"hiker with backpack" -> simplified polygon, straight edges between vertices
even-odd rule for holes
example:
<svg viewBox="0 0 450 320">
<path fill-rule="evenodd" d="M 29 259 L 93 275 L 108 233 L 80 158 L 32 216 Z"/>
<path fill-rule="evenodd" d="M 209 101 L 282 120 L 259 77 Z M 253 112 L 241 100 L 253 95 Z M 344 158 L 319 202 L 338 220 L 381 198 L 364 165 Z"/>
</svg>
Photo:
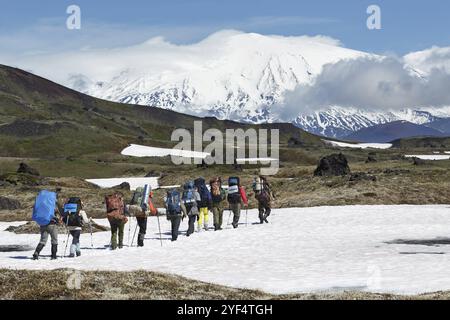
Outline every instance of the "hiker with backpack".
<svg viewBox="0 0 450 320">
<path fill-rule="evenodd" d="M 200 196 L 200 201 L 198 204 L 199 211 L 198 222 L 198 232 L 201 232 L 202 228 L 207 232 L 209 225 L 209 211 L 212 205 L 211 194 L 206 185 L 206 182 L 204 178 L 199 178 L 194 181 L 194 183 Z"/>
<path fill-rule="evenodd" d="M 181 194 L 175 189 L 171 189 L 173 190 L 168 191 L 164 200 L 166 208 L 166 216 L 169 221 L 171 221 L 171 242 L 177 241 L 179 232 L 179 228 L 181 223 L 182 218 L 181 199 Z"/>
<path fill-rule="evenodd" d="M 210 180 L 210 185 L 212 205 L 212 209 L 214 220 L 214 225 L 215 231 L 222 230 L 223 218 L 223 214 L 224 210 L 223 203 L 226 198 L 226 192 L 222 186 L 222 180 L 220 177 L 216 177 Z"/>
<path fill-rule="evenodd" d="M 240 177 L 230 177 L 228 180 L 229 187 L 228 188 L 228 194 L 227 198 L 230 208 L 233 213 L 233 220 L 232 225 L 234 229 L 238 228 L 243 200 L 241 192 Z"/>
<path fill-rule="evenodd" d="M 139 186 L 133 194 L 133 197 L 130 203 L 126 208 L 130 216 L 136 216 L 137 224 L 136 228 L 139 227 L 139 230 L 137 242 L 138 247 L 144 247 L 144 241 L 147 229 L 148 217 L 150 215 L 157 215 L 157 211 L 153 204 L 153 193 L 150 185 L 144 185 L 146 186 L 143 188 Z M 133 236 L 132 243 L 134 242 L 134 234 Z"/>
<path fill-rule="evenodd" d="M 36 222 L 40 227 L 40 241 L 35 250 L 33 256 L 33 260 L 38 260 L 40 253 L 47 243 L 49 235 L 51 238 L 51 260 L 57 260 L 58 238 L 58 231 L 57 227 L 61 224 L 60 206 L 58 201 L 60 189 L 56 189 L 56 192 L 53 192 L 45 190 L 41 191 L 36 198 L 33 210 L 32 220 Z"/>
<path fill-rule="evenodd" d="M 254 179 L 253 188 L 255 193 L 255 197 L 258 202 L 258 207 L 260 223 L 263 224 L 264 222 L 268 223 L 268 217 L 270 216 L 271 212 L 272 201 L 275 199 L 275 196 L 270 185 L 265 177 L 259 176 Z"/>
<path fill-rule="evenodd" d="M 69 257 L 74 259 L 75 255 L 78 257 L 81 255 L 80 242 L 80 238 L 82 230 L 82 226 L 85 224 L 89 224 L 91 221 L 87 216 L 86 212 L 83 209 L 83 203 L 80 198 L 70 198 L 64 206 L 64 210 L 62 218 L 63 223 L 65 224 L 67 228 L 69 233 L 72 237 L 72 244 L 71 244 Z"/>
<path fill-rule="evenodd" d="M 195 232 L 195 223 L 197 219 L 199 214 L 198 205 L 200 204 L 201 200 L 200 194 L 198 192 L 193 181 L 187 181 L 183 187 L 183 193 L 182 197 L 181 208 L 183 212 L 183 216 L 188 216 L 188 229 L 186 235 L 188 237 Z"/>
<path fill-rule="evenodd" d="M 125 215 L 125 208 L 123 199 L 123 195 L 119 193 L 115 193 L 105 197 L 105 201 L 107 212 L 107 217 L 110 224 L 111 230 L 111 249 L 114 250 L 123 248 L 123 244 L 124 232 L 125 225 L 128 221 L 128 219 Z"/>
</svg>

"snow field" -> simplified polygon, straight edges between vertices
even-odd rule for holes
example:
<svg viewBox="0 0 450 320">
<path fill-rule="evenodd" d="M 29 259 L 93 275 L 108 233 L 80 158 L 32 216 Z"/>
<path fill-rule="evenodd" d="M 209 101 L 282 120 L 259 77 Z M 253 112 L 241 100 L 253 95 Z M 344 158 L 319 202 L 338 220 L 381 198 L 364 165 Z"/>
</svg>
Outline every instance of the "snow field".
<svg viewBox="0 0 450 320">
<path fill-rule="evenodd" d="M 109 244 L 110 232 L 93 234 L 94 248 L 90 249 L 90 234 L 82 235 L 82 257 L 75 259 L 65 258 L 54 261 L 49 260 L 49 244 L 43 251 L 44 257 L 38 261 L 29 260 L 32 252 L 10 253 L 0 253 L 0 268 L 44 270 L 62 268 L 70 268 L 84 270 L 115 270 L 119 271 L 146 270 L 165 272 L 203 281 L 235 287 L 259 289 L 273 293 L 288 293 L 346 289 L 407 294 L 413 294 L 450 289 L 450 246 L 433 247 L 420 245 L 392 244 L 386 243 L 398 239 L 429 239 L 450 236 L 450 207 L 444 205 L 416 206 L 352 206 L 280 209 L 274 210 L 269 224 L 258 225 L 257 210 L 250 210 L 248 216 L 249 225 L 245 226 L 245 211 L 241 216 L 241 224 L 236 231 L 225 225 L 226 229 L 219 232 L 212 231 L 197 233 L 188 238 L 183 235 L 187 227 L 187 221 L 183 221 L 178 242 L 170 242 L 170 224 L 164 217 L 160 217 L 162 232 L 163 246 L 160 245 L 157 221 L 155 217 L 149 218 L 145 248 L 126 248 L 116 251 L 110 251 L 105 247 Z M 0 243 L 5 244 L 24 244 L 36 246 L 39 235 L 17 235 L 4 231 L 0 231 Z M 59 255 L 64 249 L 65 235 L 60 235 Z M 13 223 L 0 223 L 1 230 Z M 224 215 L 224 225 L 228 218 L 228 210 Z M 125 235 L 125 244 L 128 239 L 128 224 Z M 134 231 L 135 220 L 132 220 L 131 230 Z M 98 223 L 107 224 L 105 219 Z"/>
</svg>

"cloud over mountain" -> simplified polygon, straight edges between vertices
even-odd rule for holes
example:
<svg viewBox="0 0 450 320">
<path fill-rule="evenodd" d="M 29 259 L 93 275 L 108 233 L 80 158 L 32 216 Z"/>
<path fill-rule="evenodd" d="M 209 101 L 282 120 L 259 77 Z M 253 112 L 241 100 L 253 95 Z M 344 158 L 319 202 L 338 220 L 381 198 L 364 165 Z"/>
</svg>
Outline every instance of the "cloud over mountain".
<svg viewBox="0 0 450 320">
<path fill-rule="evenodd" d="M 339 61 L 334 64 L 325 65 L 322 71 L 311 84 L 304 86 L 298 86 L 295 90 L 286 92 L 284 102 L 276 109 L 282 119 L 291 119 L 300 113 L 308 113 L 333 106 L 350 107 L 370 111 L 387 111 L 414 108 L 450 106 L 450 74 L 443 68 L 428 68 L 426 74 L 422 75 L 400 60 L 393 58 L 361 57 L 357 59 Z"/>
</svg>

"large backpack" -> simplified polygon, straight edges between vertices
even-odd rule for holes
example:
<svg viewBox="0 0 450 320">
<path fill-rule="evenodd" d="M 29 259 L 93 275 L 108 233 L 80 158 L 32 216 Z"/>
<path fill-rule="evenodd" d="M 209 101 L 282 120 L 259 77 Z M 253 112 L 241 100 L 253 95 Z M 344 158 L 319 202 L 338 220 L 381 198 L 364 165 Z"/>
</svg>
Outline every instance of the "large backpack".
<svg viewBox="0 0 450 320">
<path fill-rule="evenodd" d="M 62 219 L 64 223 L 68 226 L 75 227 L 82 227 L 83 220 L 80 214 L 81 208 L 81 199 L 79 198 L 70 198 L 64 206 L 64 209 Z"/>
<path fill-rule="evenodd" d="M 269 185 L 266 180 L 263 179 L 259 177 L 257 181 L 255 181 L 261 185 L 257 188 L 260 190 L 255 190 L 255 196 L 258 201 L 262 203 L 268 203 L 271 201 L 271 197 L 272 193 Z"/>
<path fill-rule="evenodd" d="M 215 203 L 219 203 L 225 200 L 226 196 L 226 194 L 223 188 L 222 187 L 222 183 L 220 178 L 218 177 L 210 180 L 211 197 L 213 202 Z"/>
<path fill-rule="evenodd" d="M 124 207 L 123 196 L 118 193 L 114 193 L 116 194 L 109 195 L 105 197 L 105 201 L 107 213 L 107 217 L 109 221 L 123 221 L 126 223 L 128 220 L 126 216 L 124 214 Z"/>
<path fill-rule="evenodd" d="M 261 178 L 260 177 L 256 177 L 254 180 L 253 185 L 253 191 L 256 192 L 260 192 L 263 188 L 263 182 Z"/>
<path fill-rule="evenodd" d="M 132 199 L 130 203 L 131 205 L 135 205 L 140 206 L 143 198 L 144 188 L 140 187 L 139 187 L 134 191 Z"/>
<path fill-rule="evenodd" d="M 33 210 L 32 220 L 39 224 L 37 225 L 44 226 L 50 224 L 51 220 L 55 217 L 54 213 L 56 205 L 56 193 L 44 190 L 40 192 L 36 198 L 35 203 Z"/>
<path fill-rule="evenodd" d="M 201 207 L 208 207 L 211 201 L 211 194 L 206 185 L 206 183 L 205 179 L 201 178 L 199 178 L 194 181 L 194 182 L 197 189 L 200 195 L 201 201 Z"/>
<path fill-rule="evenodd" d="M 151 187 L 148 183 L 144 186 L 142 198 L 140 204 L 141 208 L 145 211 L 149 211 L 149 199 L 151 192 Z"/>
<path fill-rule="evenodd" d="M 196 202 L 195 191 L 195 186 L 193 181 L 189 181 L 184 185 L 183 190 L 184 188 L 182 198 L 183 202 L 185 205 L 194 203 Z"/>
<path fill-rule="evenodd" d="M 180 193 L 176 190 L 172 190 L 167 192 L 166 201 L 167 213 L 167 217 L 171 217 L 179 215 L 181 215 L 182 212 L 181 207 L 181 197 Z"/>
<path fill-rule="evenodd" d="M 229 184 L 228 193 L 228 202 L 233 203 L 238 203 L 241 201 L 240 186 L 240 178 L 238 177 L 230 177 L 228 180 L 228 186 Z"/>
</svg>

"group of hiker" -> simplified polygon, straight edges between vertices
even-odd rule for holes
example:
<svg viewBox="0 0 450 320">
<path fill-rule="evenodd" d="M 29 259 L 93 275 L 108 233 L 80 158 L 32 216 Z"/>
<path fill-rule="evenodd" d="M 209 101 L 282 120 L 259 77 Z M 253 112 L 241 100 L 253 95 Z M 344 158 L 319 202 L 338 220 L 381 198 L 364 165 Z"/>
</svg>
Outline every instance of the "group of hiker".
<svg viewBox="0 0 450 320">
<path fill-rule="evenodd" d="M 191 236 L 196 230 L 197 223 L 197 232 L 210 230 L 210 211 L 213 215 L 213 224 L 215 232 L 222 230 L 224 212 L 228 204 L 228 208 L 233 215 L 232 224 L 233 228 L 238 228 L 242 209 L 248 209 L 248 197 L 245 189 L 241 184 L 239 177 L 229 177 L 227 189 L 223 184 L 221 177 L 215 177 L 209 180 L 209 188 L 204 178 L 188 181 L 182 186 L 182 190 L 170 189 L 164 198 L 167 219 L 171 222 L 171 241 L 177 241 L 181 223 L 186 217 L 188 221 L 187 237 Z M 40 226 L 41 239 L 33 255 L 33 259 L 37 260 L 50 235 L 51 238 L 51 259 L 57 259 L 58 241 L 58 225 L 66 226 L 67 236 L 72 235 L 72 240 L 69 257 L 81 256 L 80 237 L 83 226 L 88 225 L 91 229 L 92 236 L 92 221 L 83 209 L 84 205 L 80 198 L 70 198 L 62 205 L 59 200 L 60 188 L 53 192 L 42 190 L 37 197 L 33 212 L 33 218 Z M 150 185 L 136 189 L 130 201 L 126 203 L 123 194 L 117 192 L 105 197 L 106 210 L 111 229 L 111 239 L 110 248 L 114 250 L 123 248 L 125 227 L 130 217 L 135 217 L 137 222 L 132 240 L 133 244 L 137 233 L 137 247 L 143 247 L 147 228 L 147 221 L 149 216 L 157 216 L 159 226 L 159 213 L 153 202 L 153 193 Z M 259 218 L 261 224 L 267 223 L 271 212 L 272 201 L 276 198 L 266 177 L 259 176 L 254 179 L 252 186 L 258 204 Z"/>
</svg>

